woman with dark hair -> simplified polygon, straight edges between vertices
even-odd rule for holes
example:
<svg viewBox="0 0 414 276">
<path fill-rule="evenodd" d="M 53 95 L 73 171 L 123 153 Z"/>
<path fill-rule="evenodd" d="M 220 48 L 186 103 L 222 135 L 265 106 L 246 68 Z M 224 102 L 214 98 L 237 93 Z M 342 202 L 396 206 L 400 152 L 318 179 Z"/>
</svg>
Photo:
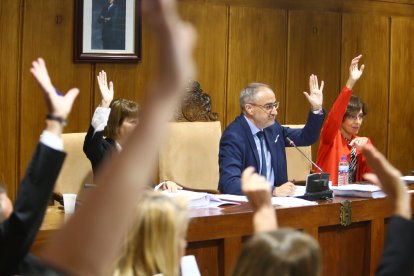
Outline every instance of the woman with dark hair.
<svg viewBox="0 0 414 276">
<path fill-rule="evenodd" d="M 129 135 L 139 122 L 140 107 L 137 102 L 121 98 L 113 100 L 114 94 L 113 82 L 111 80 L 108 85 L 106 72 L 102 70 L 97 77 L 98 82 L 102 98 L 100 105 L 96 109 L 92 118 L 91 124 L 85 137 L 83 148 L 84 152 L 91 163 L 94 175 L 96 174 L 104 160 L 109 156 L 112 151 L 120 152 Z M 165 181 L 161 188 L 169 189 L 174 192 L 178 189 L 183 189 L 172 181 Z"/>
<path fill-rule="evenodd" d="M 118 152 L 122 150 L 122 146 L 129 133 L 135 128 L 139 120 L 139 106 L 136 102 L 125 99 L 117 99 L 113 100 L 114 92 L 112 80 L 108 87 L 106 72 L 102 70 L 97 77 L 102 99 L 100 104 L 95 111 L 84 142 L 83 150 L 88 158 L 91 162 L 94 174 L 94 176 L 105 158 L 112 149 L 116 149 Z"/>
<path fill-rule="evenodd" d="M 367 114 L 367 109 L 364 103 L 356 96 L 352 94 L 352 88 L 362 75 L 364 68 L 364 64 L 358 69 L 358 63 L 362 56 L 360 55 L 352 60 L 349 70 L 349 78 L 332 107 L 322 128 L 320 138 L 320 143 L 316 162 L 326 173 L 330 174 L 330 179 L 335 186 L 338 182 L 338 165 L 342 156 L 346 156 L 349 166 L 349 182 L 355 182 L 363 180 L 362 176 L 369 171 L 365 158 L 361 153 L 361 146 L 372 142 L 366 137 L 359 137 L 357 135 L 364 119 Z"/>
</svg>

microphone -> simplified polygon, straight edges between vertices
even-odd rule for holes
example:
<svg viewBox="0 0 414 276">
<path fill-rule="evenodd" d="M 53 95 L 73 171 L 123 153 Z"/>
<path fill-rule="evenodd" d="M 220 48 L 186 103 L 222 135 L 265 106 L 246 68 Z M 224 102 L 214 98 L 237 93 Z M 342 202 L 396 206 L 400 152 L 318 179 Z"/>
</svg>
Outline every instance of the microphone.
<svg viewBox="0 0 414 276">
<path fill-rule="evenodd" d="M 286 137 L 286 140 L 289 145 L 292 146 L 298 151 L 313 165 L 318 169 L 319 169 L 320 172 L 325 174 L 325 172 L 315 163 L 304 154 L 302 150 L 298 148 L 292 140 L 288 137 Z"/>
<path fill-rule="evenodd" d="M 289 145 L 294 147 L 298 151 L 313 165 L 318 169 L 321 173 L 308 174 L 306 181 L 306 188 L 304 196 L 299 196 L 299 198 L 310 200 L 314 200 L 329 199 L 333 197 L 333 192 L 329 188 L 329 174 L 325 173 L 322 169 L 303 153 L 303 151 L 298 148 L 292 140 L 288 137 L 286 137 L 286 140 Z"/>
</svg>

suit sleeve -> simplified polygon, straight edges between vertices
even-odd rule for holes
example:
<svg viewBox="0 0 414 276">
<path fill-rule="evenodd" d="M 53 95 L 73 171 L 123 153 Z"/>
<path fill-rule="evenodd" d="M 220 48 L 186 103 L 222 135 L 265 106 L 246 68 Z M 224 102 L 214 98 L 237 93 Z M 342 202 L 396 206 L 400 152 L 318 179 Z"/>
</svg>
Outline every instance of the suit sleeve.
<svg viewBox="0 0 414 276">
<path fill-rule="evenodd" d="M 244 158 L 243 153 L 244 142 L 234 133 L 227 133 L 225 132 L 222 137 L 220 141 L 219 158 L 219 168 L 220 172 L 219 185 L 219 189 L 221 192 L 226 194 L 241 195 L 243 194 L 241 188 L 241 181 L 240 179 L 243 168 L 243 163 Z"/>
<path fill-rule="evenodd" d="M 19 264 L 27 254 L 40 227 L 50 198 L 56 181 L 64 161 L 66 155 L 64 152 L 55 150 L 41 143 L 39 143 L 23 178 L 14 205 L 14 210 L 9 219 L 0 225 L 0 270 L 2 274 L 10 274 L 15 273 Z"/>
<path fill-rule="evenodd" d="M 313 112 L 309 112 L 307 121 L 303 129 L 296 129 L 288 128 L 284 127 L 284 135 L 289 137 L 298 146 L 309 146 L 313 144 L 318 140 L 321 128 L 325 117 L 325 113 L 321 114 L 314 114 Z"/>
<path fill-rule="evenodd" d="M 83 150 L 87 157 L 90 161 L 94 171 L 95 173 L 95 170 L 104 158 L 106 153 L 108 149 L 105 145 L 104 136 L 104 131 L 97 131 L 96 133 L 93 127 L 94 126 L 90 126 L 86 135 L 83 147 Z"/>
<path fill-rule="evenodd" d="M 414 222 L 395 215 L 389 220 L 387 233 L 385 240 L 383 253 L 378 267 L 376 273 L 377 276 L 392 275 L 413 275 L 414 271 Z"/>
</svg>

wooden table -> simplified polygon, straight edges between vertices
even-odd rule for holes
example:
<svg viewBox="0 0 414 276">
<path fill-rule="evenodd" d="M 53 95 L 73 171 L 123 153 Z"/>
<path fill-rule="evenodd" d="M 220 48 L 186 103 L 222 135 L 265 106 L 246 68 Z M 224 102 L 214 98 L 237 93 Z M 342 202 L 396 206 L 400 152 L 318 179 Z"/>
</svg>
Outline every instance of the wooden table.
<svg viewBox="0 0 414 276">
<path fill-rule="evenodd" d="M 318 240 L 322 249 L 323 259 L 323 275 L 373 275 L 382 252 L 385 229 L 385 224 L 391 213 L 387 199 L 370 199 L 337 197 L 330 201 L 319 202 L 318 206 L 313 206 L 290 208 L 277 208 L 277 214 L 280 227 L 290 227 L 303 230 Z M 190 212 L 192 219 L 189 226 L 187 239 L 188 241 L 187 254 L 195 255 L 202 275 L 231 275 L 232 266 L 238 255 L 244 241 L 253 234 L 252 221 L 252 211 L 249 205 L 245 203 L 240 205 L 217 209 L 195 209 Z M 64 222 L 64 214 L 56 208 L 49 208 L 46 217 L 32 249 L 32 253 L 36 254 L 41 248 L 54 235 Z M 341 202 L 348 200 L 351 202 L 352 216 L 352 223 L 348 226 L 340 226 L 340 214 Z M 414 199 L 412 193 L 412 210 L 414 210 Z"/>
</svg>

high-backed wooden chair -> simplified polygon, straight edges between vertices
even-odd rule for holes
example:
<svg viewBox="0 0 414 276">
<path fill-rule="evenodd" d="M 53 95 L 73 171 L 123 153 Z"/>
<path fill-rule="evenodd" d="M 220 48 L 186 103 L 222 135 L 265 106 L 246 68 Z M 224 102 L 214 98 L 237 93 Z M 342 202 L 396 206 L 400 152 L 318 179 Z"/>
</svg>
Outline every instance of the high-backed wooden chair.
<svg viewBox="0 0 414 276">
<path fill-rule="evenodd" d="M 287 168 L 288 178 L 290 180 L 295 179 L 295 181 L 306 181 L 306 178 L 312 169 L 312 164 L 293 147 L 286 147 Z M 312 153 L 311 146 L 304 147 L 298 147 L 308 158 L 312 160 Z M 305 126 L 303 125 L 284 125 L 285 127 L 296 128 L 302 128 Z"/>
<path fill-rule="evenodd" d="M 87 158 L 83 151 L 83 145 L 86 133 L 64 133 L 62 137 L 64 145 L 64 149 L 67 154 L 66 158 L 56 184 L 55 187 L 55 193 L 73 193 L 77 194 L 85 183 L 92 183 L 93 179 L 92 168 L 90 162 Z"/>
<path fill-rule="evenodd" d="M 169 123 L 169 130 L 165 142 L 159 152 L 159 181 L 171 180 L 187 188 L 198 190 L 205 190 L 211 192 L 217 192 L 219 175 L 218 158 L 219 144 L 221 136 L 221 126 L 219 121 L 217 121 L 217 114 L 211 112 L 211 101 L 209 96 L 203 92 L 198 82 L 192 81 L 187 88 L 188 92 L 181 106 L 176 112 L 175 117 L 175 122 Z"/>
</svg>

